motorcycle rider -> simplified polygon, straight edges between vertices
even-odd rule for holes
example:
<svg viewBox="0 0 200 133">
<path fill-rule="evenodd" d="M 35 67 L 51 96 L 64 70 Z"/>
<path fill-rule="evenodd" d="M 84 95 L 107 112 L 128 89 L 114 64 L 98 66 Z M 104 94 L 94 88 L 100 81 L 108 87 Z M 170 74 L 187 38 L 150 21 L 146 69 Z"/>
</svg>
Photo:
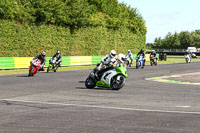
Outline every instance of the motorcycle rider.
<svg viewBox="0 0 200 133">
<path fill-rule="evenodd" d="M 152 51 L 150 54 L 150 58 L 156 59 L 156 63 L 157 61 L 157 59 L 156 52 L 157 51 L 153 50 Z"/>
<path fill-rule="evenodd" d="M 104 72 L 110 69 L 112 69 L 113 66 L 111 65 L 115 64 L 116 60 L 115 55 L 116 57 L 116 51 L 115 50 L 111 50 L 110 52 L 111 53 L 102 58 L 101 62 L 94 70 L 95 76 L 96 74 L 97 79 L 99 79 L 100 75 Z"/>
<path fill-rule="evenodd" d="M 37 56 L 33 59 L 38 59 L 42 62 L 41 63 L 39 71 L 44 71 L 44 67 L 46 60 L 45 55 L 46 57 L 46 52 L 44 51 L 42 51 L 40 55 Z"/>
<path fill-rule="evenodd" d="M 123 65 L 124 68 L 126 68 L 125 62 L 126 60 L 126 56 L 123 54 L 122 53 L 118 54 L 118 56 L 116 62 L 114 66 L 119 67 L 121 65 Z"/>
<path fill-rule="evenodd" d="M 131 61 L 129 66 L 131 66 L 131 65 L 133 62 L 133 56 L 131 50 L 128 50 L 128 53 L 126 55 L 126 59 L 130 58 Z"/>
<path fill-rule="evenodd" d="M 143 56 L 144 60 L 144 67 L 145 65 L 145 60 L 146 62 L 144 49 L 141 49 L 139 53 L 138 52 L 137 57 L 142 56 Z"/>
<path fill-rule="evenodd" d="M 190 64 L 191 60 L 191 52 L 190 54 L 189 50 L 186 50 L 185 55 L 184 53 L 184 57 L 187 59 L 188 57 L 188 61 Z"/>
<path fill-rule="evenodd" d="M 56 66 L 57 64 L 59 68 L 60 66 L 61 68 L 62 58 L 61 54 L 59 50 L 57 50 L 56 53 L 52 58 L 52 59 L 56 58 Z"/>
</svg>

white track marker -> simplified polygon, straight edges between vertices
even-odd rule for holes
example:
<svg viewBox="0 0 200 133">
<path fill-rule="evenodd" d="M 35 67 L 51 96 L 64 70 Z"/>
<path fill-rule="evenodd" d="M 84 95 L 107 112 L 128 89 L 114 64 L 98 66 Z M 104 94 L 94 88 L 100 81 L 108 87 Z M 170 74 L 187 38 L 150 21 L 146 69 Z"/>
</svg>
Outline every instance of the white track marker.
<svg viewBox="0 0 200 133">
<path fill-rule="evenodd" d="M 145 109 L 141 109 L 127 108 L 117 107 L 101 106 L 89 105 L 73 104 L 56 103 L 48 102 L 44 102 L 30 101 L 20 100 L 4 99 L 0 99 L 0 102 L 18 102 L 25 103 L 40 104 L 52 105 L 67 106 L 83 107 L 91 108 L 95 108 L 108 109 L 118 110 L 133 111 L 151 112 L 167 113 L 171 113 L 186 114 L 193 114 L 200 115 L 200 112 L 192 112 L 182 111 L 178 111 L 162 110 L 157 110 Z"/>
<path fill-rule="evenodd" d="M 192 106 L 175 106 L 178 108 L 190 108 Z"/>
</svg>

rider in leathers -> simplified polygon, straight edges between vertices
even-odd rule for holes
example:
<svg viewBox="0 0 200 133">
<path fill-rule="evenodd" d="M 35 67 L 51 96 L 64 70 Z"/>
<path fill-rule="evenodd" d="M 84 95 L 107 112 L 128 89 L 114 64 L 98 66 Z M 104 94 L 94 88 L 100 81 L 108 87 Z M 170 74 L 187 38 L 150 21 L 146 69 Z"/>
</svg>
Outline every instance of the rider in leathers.
<svg viewBox="0 0 200 133">
<path fill-rule="evenodd" d="M 46 52 L 42 51 L 40 55 L 37 56 L 33 59 L 38 59 L 42 62 L 41 63 L 39 71 L 44 71 L 44 67 L 46 60 L 45 55 L 46 57 Z"/>
<path fill-rule="evenodd" d="M 156 63 L 157 61 L 156 51 L 154 49 L 151 54 L 150 52 L 150 57 L 152 57 L 156 59 Z"/>
<path fill-rule="evenodd" d="M 53 60 L 56 56 L 56 66 L 57 64 L 60 68 L 62 61 L 62 57 L 60 51 L 57 50 L 56 53 L 52 58 Z"/>
<path fill-rule="evenodd" d="M 141 49 L 139 53 L 138 52 L 137 56 L 143 56 L 144 60 L 144 66 L 145 64 L 145 60 L 146 62 L 144 49 Z"/>
<path fill-rule="evenodd" d="M 185 58 L 188 58 L 188 63 L 192 62 L 191 61 L 191 54 L 187 49 L 184 55 Z"/>
<path fill-rule="evenodd" d="M 128 50 L 128 54 L 127 52 L 126 56 L 127 60 L 129 57 L 131 61 L 130 63 L 130 67 L 133 62 L 133 56 L 131 50 Z"/>
<path fill-rule="evenodd" d="M 100 65 L 95 68 L 95 74 L 97 78 L 100 78 L 100 75 L 104 72 L 108 70 L 113 68 L 112 64 L 113 65 L 116 61 L 116 57 L 115 59 L 116 53 L 116 51 L 115 50 L 111 50 L 110 54 L 109 54 L 102 58 Z"/>
</svg>

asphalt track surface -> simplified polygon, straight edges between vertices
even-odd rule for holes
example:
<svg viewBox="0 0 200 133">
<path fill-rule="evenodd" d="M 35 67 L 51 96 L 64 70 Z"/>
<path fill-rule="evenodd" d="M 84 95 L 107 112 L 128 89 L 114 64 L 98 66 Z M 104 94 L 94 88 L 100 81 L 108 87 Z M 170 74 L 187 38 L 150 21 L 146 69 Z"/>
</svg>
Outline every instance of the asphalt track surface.
<svg viewBox="0 0 200 133">
<path fill-rule="evenodd" d="M 173 64 L 153 66 L 147 66 L 143 69 L 138 69 L 132 68 L 128 69 L 128 77 L 125 85 L 121 90 L 117 91 L 102 88 L 86 89 L 84 85 L 84 81 L 90 72 L 92 70 L 81 70 L 52 73 L 39 73 L 33 77 L 27 77 L 27 74 L 23 74 L 0 76 L 0 133 L 200 133 L 200 86 L 196 85 L 174 84 L 145 80 L 146 78 L 198 72 L 200 71 L 200 63 L 192 63 L 188 64 L 184 63 L 180 64 Z"/>
</svg>

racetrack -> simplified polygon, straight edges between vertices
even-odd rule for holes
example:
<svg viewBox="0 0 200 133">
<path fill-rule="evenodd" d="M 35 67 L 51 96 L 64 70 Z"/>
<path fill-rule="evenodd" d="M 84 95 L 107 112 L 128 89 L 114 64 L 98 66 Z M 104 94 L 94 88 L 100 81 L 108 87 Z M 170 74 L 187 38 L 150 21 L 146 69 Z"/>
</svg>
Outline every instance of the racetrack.
<svg viewBox="0 0 200 133">
<path fill-rule="evenodd" d="M 90 72 L 92 70 L 85 70 L 69 71 L 53 73 L 39 73 L 33 77 L 27 77 L 27 74 L 23 74 L 0 76 L 0 133 L 28 133 L 32 132 L 43 133 L 128 133 L 199 133 L 200 129 L 200 86 L 198 85 L 160 82 L 149 80 L 144 80 L 154 77 L 158 77 L 194 73 L 194 75 L 189 77 L 191 83 L 193 78 L 195 83 L 200 82 L 197 77 L 200 75 L 196 74 L 200 69 L 200 63 L 189 63 L 191 64 L 182 63 L 178 64 L 173 64 L 153 66 L 147 66 L 143 69 L 128 68 L 128 77 L 125 85 L 121 90 L 117 91 L 102 88 L 86 89 L 84 85 L 84 81 Z M 178 80 L 188 80 L 187 76 L 176 79 Z"/>
</svg>

